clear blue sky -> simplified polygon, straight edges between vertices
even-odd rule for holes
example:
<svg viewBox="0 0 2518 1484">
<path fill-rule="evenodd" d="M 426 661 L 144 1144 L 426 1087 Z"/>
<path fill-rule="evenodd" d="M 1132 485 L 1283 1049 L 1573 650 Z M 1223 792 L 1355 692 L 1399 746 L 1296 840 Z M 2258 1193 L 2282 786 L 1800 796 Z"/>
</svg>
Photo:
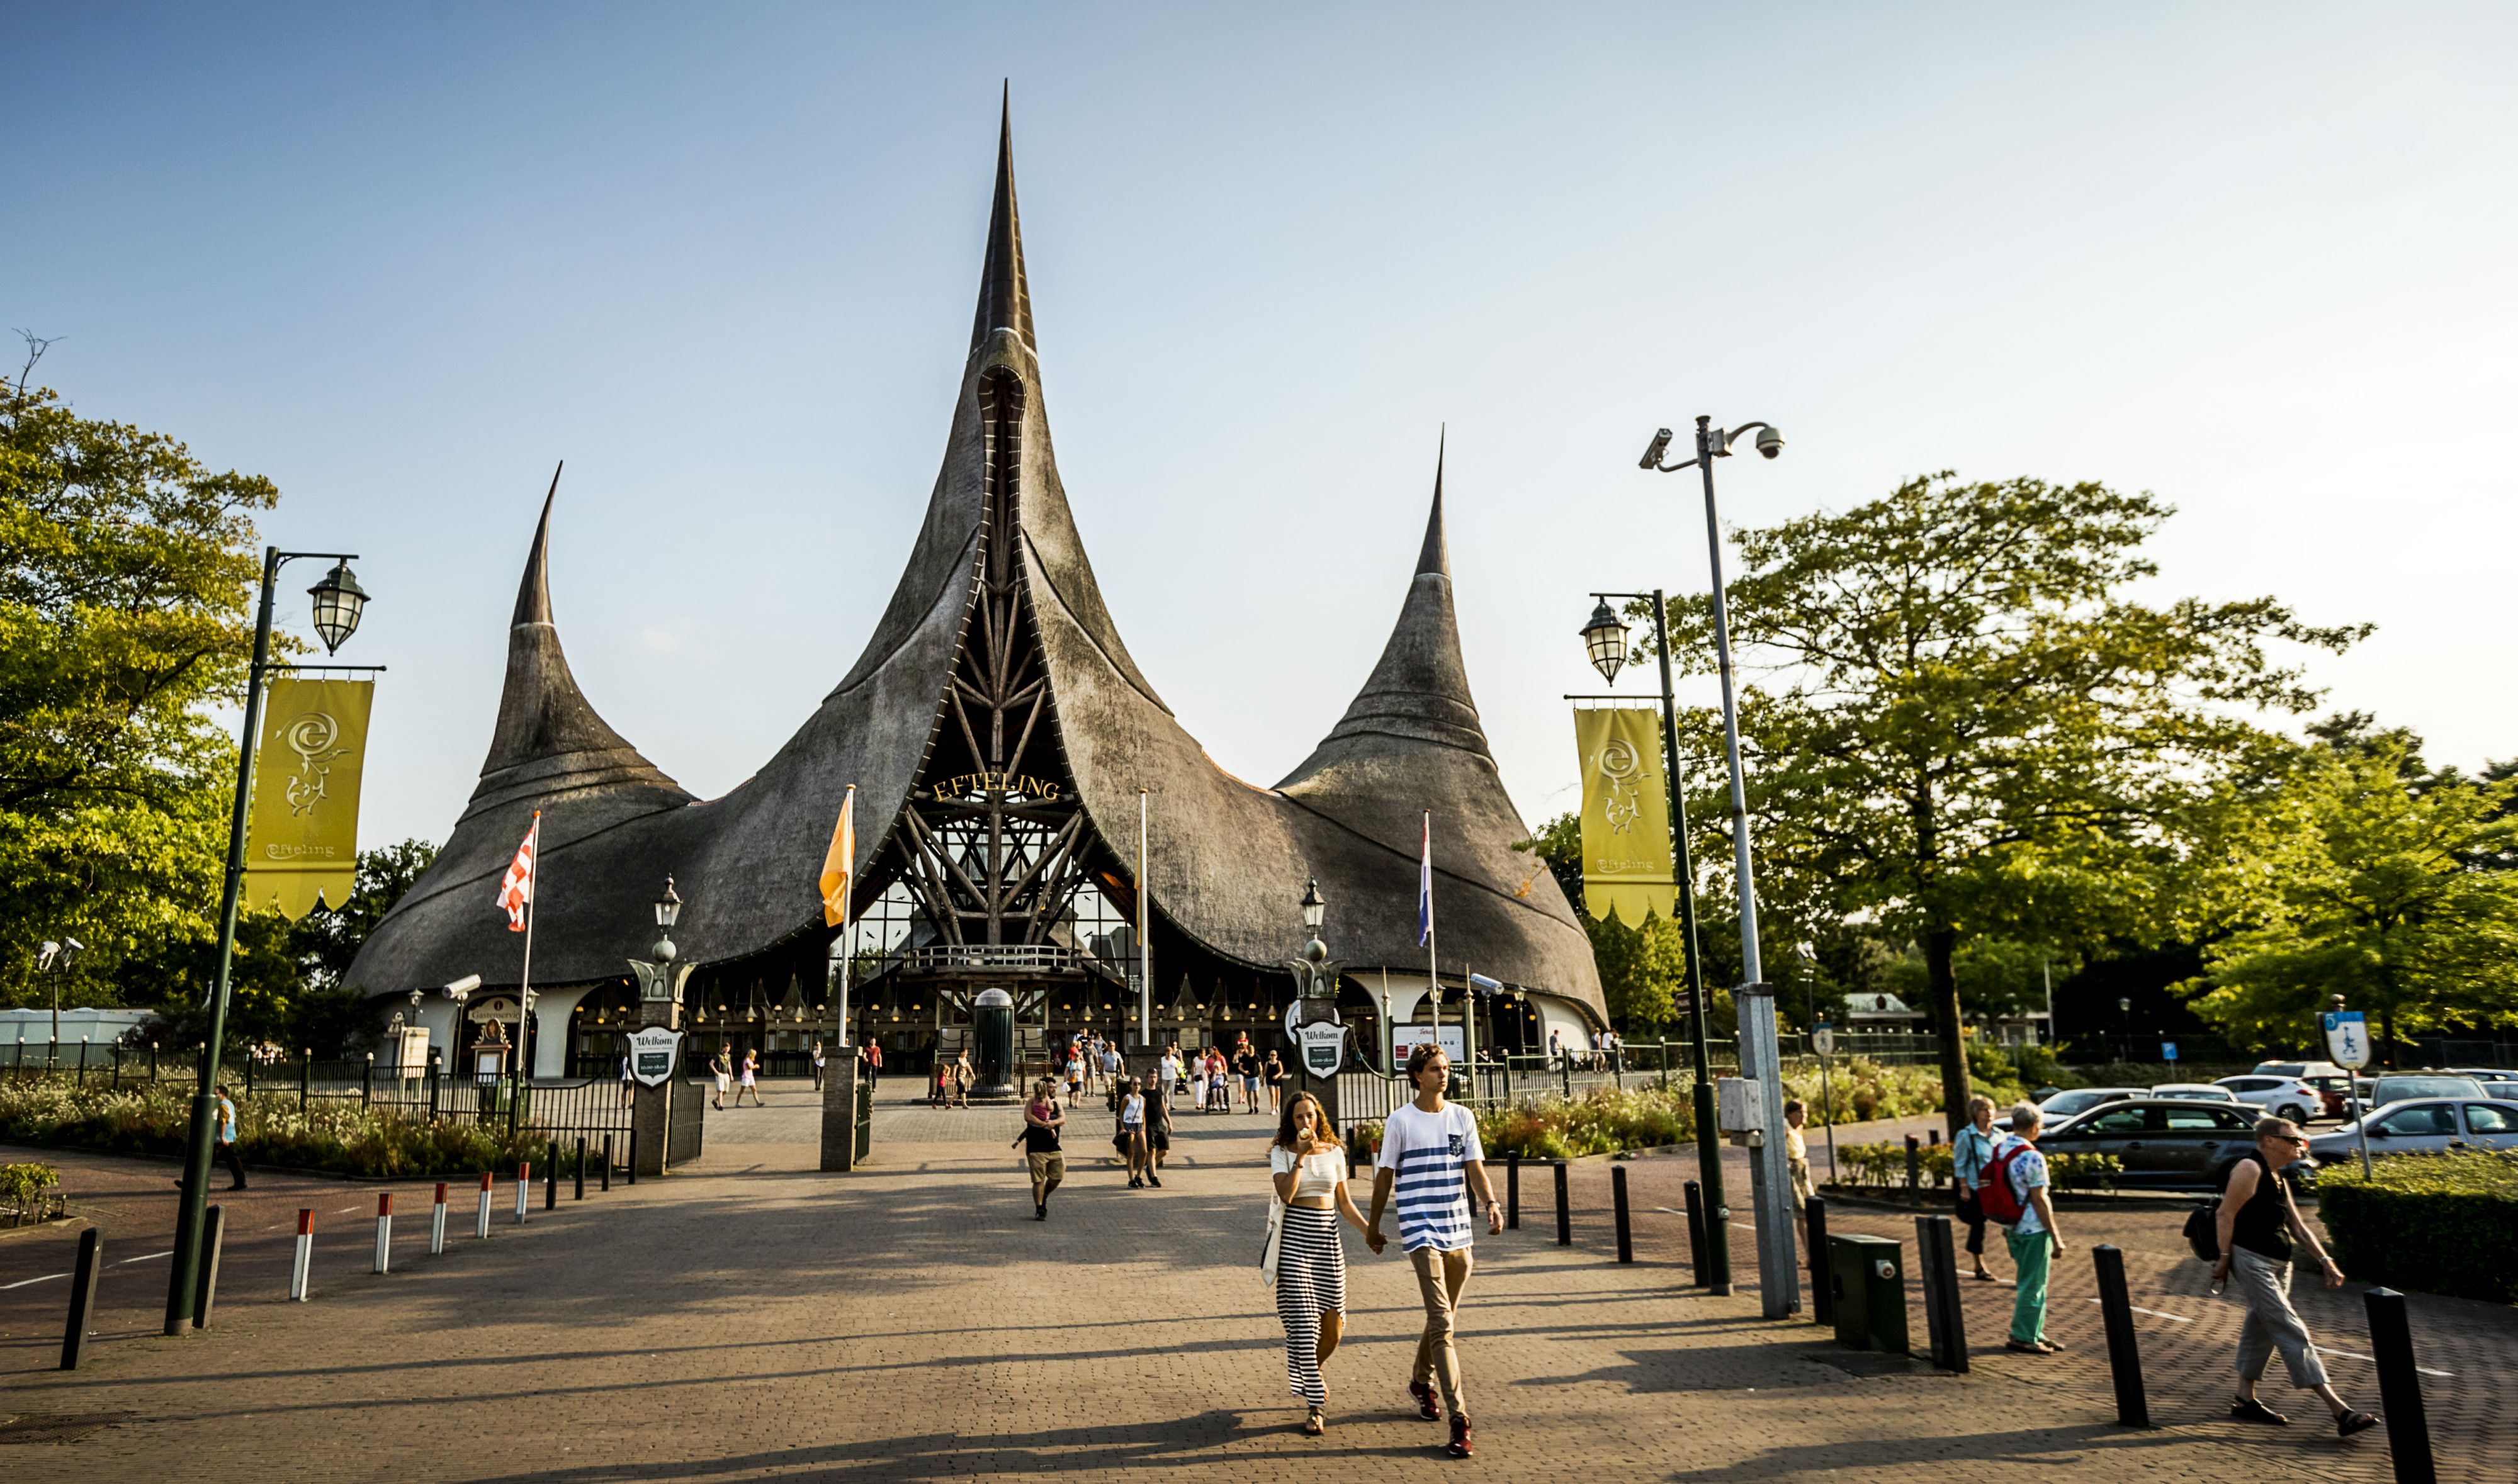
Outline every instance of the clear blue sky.
<svg viewBox="0 0 2518 1484">
<path fill-rule="evenodd" d="M 2518 533 L 2507 435 L 2517 396 L 2518 12 L 2489 7 L 1390 7 L 16 6 L 0 14 L 11 129 L 0 322 L 62 338 L 43 373 L 86 411 L 179 434 L 209 461 L 273 476 L 286 498 L 266 532 L 285 544 L 357 549 L 376 606 L 348 658 L 383 664 L 365 837 L 444 836 L 487 749 L 517 567 L 553 460 L 566 456 L 552 576 L 560 628 L 584 687 L 609 720 L 695 792 L 721 793 L 770 753 L 852 661 L 894 579 L 934 475 L 970 327 L 1002 78 L 1011 78 L 1030 276 L 1062 470 L 1115 615 L 1149 676 L 1224 767 L 1273 782 L 1333 723 L 1380 649 L 1415 552 L 1439 425 L 1450 425 L 1452 541 L 1470 672 L 1508 784 L 1534 821 L 1572 803 L 1573 749 L 1560 693 L 1596 689 L 1575 637 L 1593 586 L 1702 586 L 1704 530 L 1683 484 L 1633 469 L 1650 430 L 1703 413 L 1782 424 L 1788 456 L 1726 466 L 1726 517 L 1744 523 L 1869 498 L 1916 472 L 2098 480 L 2156 491 L 2183 509 L 2159 544 L 2162 594 L 2280 594 L 2316 622 L 2377 621 L 2363 650 L 2314 666 L 2334 700 L 2426 733 L 2435 762 L 2518 754 L 2507 571 Z"/>
</svg>

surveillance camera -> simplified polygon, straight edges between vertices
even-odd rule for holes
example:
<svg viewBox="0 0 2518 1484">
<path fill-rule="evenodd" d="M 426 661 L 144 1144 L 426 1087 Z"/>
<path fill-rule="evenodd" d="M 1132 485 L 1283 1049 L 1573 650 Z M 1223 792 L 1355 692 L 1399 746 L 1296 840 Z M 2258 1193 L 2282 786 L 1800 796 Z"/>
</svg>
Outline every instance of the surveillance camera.
<svg viewBox="0 0 2518 1484">
<path fill-rule="evenodd" d="M 1779 431 L 1769 425 L 1761 428 L 1757 437 L 1756 444 L 1758 450 L 1764 457 L 1771 460 L 1779 456 L 1784 445 L 1784 441 Z"/>
<path fill-rule="evenodd" d="M 1672 439 L 1672 431 L 1668 428 L 1660 428 L 1656 433 L 1638 466 L 1647 470 L 1656 469 L 1661 462 Z"/>
</svg>

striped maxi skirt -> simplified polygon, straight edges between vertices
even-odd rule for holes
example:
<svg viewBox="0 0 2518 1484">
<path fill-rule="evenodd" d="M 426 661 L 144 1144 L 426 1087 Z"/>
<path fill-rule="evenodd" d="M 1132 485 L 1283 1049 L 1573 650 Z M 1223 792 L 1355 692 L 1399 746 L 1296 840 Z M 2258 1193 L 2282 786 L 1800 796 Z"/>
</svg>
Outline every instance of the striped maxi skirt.
<svg viewBox="0 0 2518 1484">
<path fill-rule="evenodd" d="M 1286 1369 L 1290 1391 L 1314 1406 L 1325 1405 L 1325 1388 L 1317 1359 L 1323 1312 L 1344 1312 L 1346 1304 L 1346 1275 L 1337 1210 L 1288 1206 L 1283 1212 L 1276 1292 L 1278 1312 L 1286 1335 Z"/>
</svg>

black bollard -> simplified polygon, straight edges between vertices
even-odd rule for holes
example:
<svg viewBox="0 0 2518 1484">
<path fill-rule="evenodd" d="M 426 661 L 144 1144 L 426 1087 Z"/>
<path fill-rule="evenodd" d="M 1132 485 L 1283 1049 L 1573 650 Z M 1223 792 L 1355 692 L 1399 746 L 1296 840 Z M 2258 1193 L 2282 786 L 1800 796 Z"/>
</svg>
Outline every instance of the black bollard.
<svg viewBox="0 0 2518 1484">
<path fill-rule="evenodd" d="M 2117 1247 L 2102 1244 L 2093 1249 L 2093 1259 L 2120 1424 L 2136 1427 L 2150 1426 L 2122 1252 Z"/>
<path fill-rule="evenodd" d="M 1622 1164 L 1612 1166 L 1613 1202 L 1617 1253 L 1619 1263 L 1631 1263 L 1633 1259 L 1630 1232 L 1627 1167 Z"/>
<path fill-rule="evenodd" d="M 1507 1155 L 1506 1164 L 1507 1187 L 1506 1209 L 1506 1229 L 1518 1230 L 1520 1225 L 1520 1173 L 1521 1158 L 1518 1153 Z"/>
<path fill-rule="evenodd" d="M 599 1190 L 608 1193 L 611 1186 L 611 1176 L 613 1165 L 613 1136 L 607 1133 L 603 1136 Z"/>
<path fill-rule="evenodd" d="M 2387 1288 L 2372 1288 L 2364 1294 L 2379 1383 L 2381 1402 L 2397 1484 L 2435 1484 L 2437 1473 L 2429 1437 L 2426 1414 L 2403 1293 Z"/>
<path fill-rule="evenodd" d="M 1920 1207 L 1921 1203 L 1920 1188 L 1920 1141 L 1916 1135 L 1905 1135 L 1906 1182 L 1910 1205 Z"/>
<path fill-rule="evenodd" d="M 1688 1229 L 1692 1281 L 1698 1287 L 1706 1286 L 1707 1249 L 1706 1244 L 1706 1227 L 1701 1186 L 1695 1179 L 1683 1182 L 1684 1205 Z"/>
<path fill-rule="evenodd" d="M 637 1132 L 634 1124 L 629 1134 L 627 1144 L 627 1158 L 625 1162 L 626 1177 L 628 1185 L 634 1186 L 637 1176 Z"/>
<path fill-rule="evenodd" d="M 1935 1368 L 1955 1373 L 1968 1373 L 1970 1366 L 1950 1217 L 1942 1215 L 1917 1216 L 1918 1251 L 1924 1277 L 1924 1294 L 1931 1358 Z"/>
<path fill-rule="evenodd" d="M 1813 1322 L 1824 1328 L 1834 1324 L 1834 1294 L 1828 1265 L 1829 1246 L 1825 1198 L 1813 1195 L 1805 1203 L 1806 1242 L 1809 1266 Z"/>
<path fill-rule="evenodd" d="M 557 1194 L 557 1174 L 560 1159 L 560 1142 L 554 1135 L 548 1142 L 548 1158 L 545 1169 L 543 1198 L 545 1211 L 555 1209 Z"/>
<path fill-rule="evenodd" d="M 582 1135 L 575 1139 L 574 1200 L 583 1202 L 586 1192 L 585 1166 L 587 1150 L 587 1140 Z"/>
<path fill-rule="evenodd" d="M 1570 1246 L 1571 1240 L 1569 1188 L 1569 1167 L 1566 1161 L 1553 1161 L 1557 1242 L 1559 1246 Z"/>
<path fill-rule="evenodd" d="M 224 1215 L 222 1205 L 213 1204 L 207 1208 L 197 1268 L 193 1324 L 197 1331 L 209 1328 L 214 1307 L 219 1266 L 223 1249 Z"/>
<path fill-rule="evenodd" d="M 91 1227 L 81 1233 L 60 1366 L 64 1370 L 75 1370 L 80 1362 L 94 1306 L 97 1285 L 101 1270 L 101 1231 Z"/>
</svg>

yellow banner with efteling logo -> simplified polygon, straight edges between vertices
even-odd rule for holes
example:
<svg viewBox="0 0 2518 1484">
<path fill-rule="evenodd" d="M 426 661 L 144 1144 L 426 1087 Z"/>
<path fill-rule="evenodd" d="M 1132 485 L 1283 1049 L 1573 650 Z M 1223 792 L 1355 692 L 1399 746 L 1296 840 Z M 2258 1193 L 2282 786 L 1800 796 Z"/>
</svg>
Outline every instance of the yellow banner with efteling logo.
<svg viewBox="0 0 2518 1484">
<path fill-rule="evenodd" d="M 269 682 L 248 819 L 244 906 L 276 909 L 291 919 L 301 918 L 321 902 L 336 910 L 347 903 L 355 882 L 360 791 L 373 685 L 372 681 L 282 678 Z"/>
<path fill-rule="evenodd" d="M 1675 890 L 1660 717 L 1650 709 L 1578 708 L 1574 714 L 1584 788 L 1581 821 L 1585 912 L 1596 918 L 1616 917 L 1639 927 L 1648 913 L 1668 919 L 1672 915 Z"/>
</svg>

